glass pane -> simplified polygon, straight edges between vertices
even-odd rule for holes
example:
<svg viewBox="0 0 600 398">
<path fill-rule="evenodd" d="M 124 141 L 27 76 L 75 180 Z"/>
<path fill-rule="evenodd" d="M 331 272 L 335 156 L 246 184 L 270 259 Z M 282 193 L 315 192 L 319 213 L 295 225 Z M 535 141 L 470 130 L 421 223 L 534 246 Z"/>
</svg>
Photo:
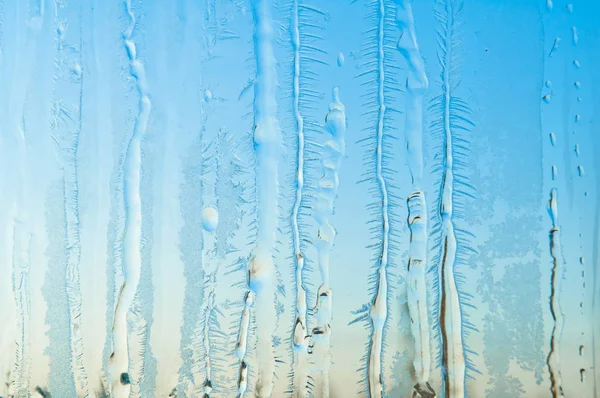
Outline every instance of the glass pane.
<svg viewBox="0 0 600 398">
<path fill-rule="evenodd" d="M 600 397 L 600 315 L 600 146 L 598 114 L 600 107 L 600 4 L 594 1 L 362 0 L 125 0 L 0 0 L 0 397 L 446 397 Z"/>
</svg>

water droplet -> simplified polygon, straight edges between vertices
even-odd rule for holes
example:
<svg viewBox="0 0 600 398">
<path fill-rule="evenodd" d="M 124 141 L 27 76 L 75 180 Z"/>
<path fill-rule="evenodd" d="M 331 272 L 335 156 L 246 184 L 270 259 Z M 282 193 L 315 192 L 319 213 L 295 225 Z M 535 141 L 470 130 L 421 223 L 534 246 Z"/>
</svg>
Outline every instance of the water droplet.
<svg viewBox="0 0 600 398">
<path fill-rule="evenodd" d="M 204 94 L 204 98 L 205 102 L 209 102 L 213 99 L 213 95 L 211 91 L 209 89 L 205 89 Z"/>
<path fill-rule="evenodd" d="M 573 4 L 569 3 L 571 4 L 567 4 L 566 8 L 569 13 L 573 13 Z"/>
<path fill-rule="evenodd" d="M 586 374 L 585 369 L 581 368 L 583 369 L 580 369 L 580 380 L 582 383 L 585 382 L 585 375 L 586 377 L 585 372 Z"/>
<path fill-rule="evenodd" d="M 578 43 L 578 36 L 577 29 L 574 25 L 571 29 L 572 29 L 572 40 L 574 45 L 577 45 Z"/>
<path fill-rule="evenodd" d="M 248 286 L 251 291 L 258 294 L 267 286 L 272 282 L 272 278 L 273 260 L 270 254 L 263 251 L 257 251 L 250 261 L 248 267 Z"/>
<path fill-rule="evenodd" d="M 551 98 L 551 94 L 547 94 L 542 97 L 544 98 L 542 98 L 545 103 L 549 103 Z"/>
<path fill-rule="evenodd" d="M 581 156 L 580 155 L 579 146 L 577 143 L 574 147 L 574 150 L 577 157 Z"/>
<path fill-rule="evenodd" d="M 337 63 L 339 67 L 342 67 L 344 64 L 345 60 L 344 56 L 342 52 L 339 52 L 337 58 Z"/>
<path fill-rule="evenodd" d="M 125 46 L 127 51 L 128 57 L 131 61 L 135 61 L 137 58 L 137 53 L 135 45 L 131 40 L 125 40 Z"/>
<path fill-rule="evenodd" d="M 579 81 L 575 81 L 574 84 L 575 88 L 579 89 L 581 85 Z"/>
<path fill-rule="evenodd" d="M 550 140 L 552 146 L 556 146 L 556 137 L 554 132 L 550 132 L 549 134 Z"/>
<path fill-rule="evenodd" d="M 577 123 L 579 122 L 581 117 L 579 116 L 581 115 L 577 114 L 575 116 L 575 122 Z"/>
<path fill-rule="evenodd" d="M 579 259 L 580 264 L 583 265 L 585 264 L 585 260 L 583 256 L 582 255 Z"/>
<path fill-rule="evenodd" d="M 551 88 L 552 84 L 551 80 L 547 80 L 545 81 L 545 85 L 547 88 Z"/>
<path fill-rule="evenodd" d="M 584 345 L 580 345 L 579 348 L 579 354 L 580 356 L 584 356 Z"/>
<path fill-rule="evenodd" d="M 211 232 L 215 231 L 217 227 L 218 223 L 218 213 L 216 209 L 212 207 L 207 207 L 202 210 L 202 226 L 206 231 Z"/>
<path fill-rule="evenodd" d="M 578 60 L 574 60 L 573 63 L 574 67 L 577 67 L 575 68 L 580 69 L 580 64 Z"/>
<path fill-rule="evenodd" d="M 558 170 L 556 166 L 557 165 L 552 165 L 551 169 L 552 179 L 553 180 L 555 180 L 557 176 L 558 172 Z"/>
<path fill-rule="evenodd" d="M 546 7 L 548 11 L 552 11 L 553 7 L 553 3 L 552 0 L 546 0 Z"/>
<path fill-rule="evenodd" d="M 584 169 L 582 165 L 579 165 L 577 168 L 579 176 L 581 177 L 584 176 Z"/>
<path fill-rule="evenodd" d="M 72 74 L 76 77 L 81 77 L 82 71 L 81 65 L 78 63 L 75 63 L 71 69 Z"/>
<path fill-rule="evenodd" d="M 582 99 L 579 95 L 577 98 L 578 103 L 579 102 L 583 101 L 582 100 Z"/>
<path fill-rule="evenodd" d="M 556 37 L 554 40 L 553 45 L 550 52 L 548 56 L 551 57 L 558 49 L 561 41 L 560 37 Z"/>
</svg>

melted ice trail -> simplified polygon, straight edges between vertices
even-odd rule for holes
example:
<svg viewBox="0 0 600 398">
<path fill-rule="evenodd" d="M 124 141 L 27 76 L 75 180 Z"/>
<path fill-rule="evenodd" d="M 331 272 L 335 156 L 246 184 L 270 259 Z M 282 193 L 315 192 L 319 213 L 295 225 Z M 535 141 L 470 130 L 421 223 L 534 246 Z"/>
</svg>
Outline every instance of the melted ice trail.
<svg viewBox="0 0 600 398">
<path fill-rule="evenodd" d="M 314 343 L 314 352 L 324 356 L 315 360 L 317 368 L 322 371 L 322 388 L 320 396 L 325 398 L 329 397 L 329 371 L 331 364 L 331 353 L 330 349 L 331 329 L 332 293 L 329 278 L 330 255 L 336 235 L 336 231 L 330 222 L 330 218 L 333 214 L 339 183 L 339 172 L 345 153 L 345 141 L 346 121 L 345 108 L 339 98 L 339 88 L 335 87 L 332 92 L 332 101 L 329 106 L 325 127 L 331 138 L 323 144 L 321 164 L 323 175 L 320 180 L 317 188 L 315 204 L 313 211 L 314 217 L 319 225 L 316 245 L 318 261 L 322 282 L 317 293 L 317 302 L 315 308 L 316 326 L 312 331 Z"/>
<path fill-rule="evenodd" d="M 123 35 L 124 42 L 130 62 L 130 73 L 136 79 L 138 91 L 140 96 L 138 116 L 135 121 L 134 130 L 126 152 L 124 167 L 124 187 L 125 227 L 123 239 L 123 265 L 124 281 L 120 290 L 115 311 L 112 332 L 113 351 L 110 357 L 110 372 L 112 393 L 115 398 L 129 397 L 131 389 L 130 377 L 128 372 L 129 364 L 127 315 L 131 308 L 135 297 L 140 278 L 141 260 L 141 224 L 142 220 L 140 190 L 141 156 L 141 139 L 146 132 L 151 106 L 146 83 L 146 76 L 143 64 L 137 59 L 136 48 L 131 38 L 136 21 L 131 9 L 131 0 L 125 0 L 125 6 L 131 22 Z"/>
<path fill-rule="evenodd" d="M 377 95 L 379 107 L 376 140 L 376 178 L 381 192 L 382 202 L 381 212 L 382 216 L 382 250 L 379 263 L 376 295 L 369 314 L 372 326 L 372 332 L 369 350 L 368 377 L 368 389 L 370 398 L 381 398 L 383 393 L 381 366 L 381 359 L 383 344 L 383 332 L 387 317 L 387 294 L 388 290 L 387 281 L 387 270 L 390 238 L 389 223 L 389 199 L 387 185 L 383 173 L 383 156 L 384 124 L 386 107 L 385 103 L 384 84 L 385 80 L 384 63 L 385 54 L 384 49 L 385 5 L 384 0 L 379 0 L 378 5 L 377 47 L 378 73 L 378 88 Z"/>
<path fill-rule="evenodd" d="M 430 335 L 425 274 L 427 267 L 427 210 L 425 197 L 420 187 L 423 170 L 422 138 L 423 132 L 423 96 L 429 85 L 425 72 L 423 60 L 418 46 L 411 6 L 408 0 L 398 0 L 397 5 L 396 23 L 401 33 L 397 47 L 407 62 L 408 66 L 405 130 L 406 141 L 405 148 L 412 180 L 412 192 L 408 197 L 408 222 L 411 236 L 410 243 L 410 254 L 407 278 L 407 298 L 411 323 L 411 330 L 415 346 L 415 357 L 413 363 L 417 383 L 414 387 L 413 396 L 418 397 L 436 396 L 428 382 L 431 368 Z"/>
<path fill-rule="evenodd" d="M 281 149 L 281 137 L 277 115 L 276 91 L 277 85 L 276 61 L 272 41 L 273 32 L 271 10 L 271 2 L 266 0 L 252 0 L 252 7 L 254 22 L 254 44 L 256 71 L 254 86 L 254 148 L 257 164 L 256 175 L 257 197 L 257 232 L 256 245 L 248 265 L 248 288 L 255 295 L 256 307 L 255 317 L 257 337 L 257 356 L 258 374 L 255 391 L 257 397 L 270 397 L 273 389 L 275 366 L 273 335 L 276 324 L 275 291 L 275 267 L 273 255 L 278 227 L 278 205 L 279 185 L 278 178 L 279 156 Z"/>
<path fill-rule="evenodd" d="M 294 326 L 292 343 L 294 352 L 293 367 L 293 398 L 307 397 L 308 375 L 307 367 L 308 357 L 307 312 L 306 294 L 303 284 L 304 259 L 301 249 L 299 224 L 299 212 L 302 201 L 302 193 L 304 185 L 304 150 L 305 146 L 304 133 L 304 121 L 299 109 L 300 105 L 300 40 L 298 6 L 298 0 L 294 0 L 292 6 L 292 43 L 294 51 L 293 94 L 293 107 L 297 133 L 297 145 L 296 196 L 291 218 L 295 264 L 296 302 L 296 315 Z"/>
<path fill-rule="evenodd" d="M 550 232 L 550 252 L 553 264 L 551 275 L 550 306 L 552 317 L 554 323 L 552 331 L 549 354 L 547 358 L 547 364 L 550 375 L 552 398 L 563 397 L 562 382 L 560 367 L 560 345 L 564 323 L 564 315 L 561 307 L 559 294 L 561 290 L 561 283 L 564 276 L 564 267 L 562 253 L 562 248 L 560 242 L 560 232 L 558 218 L 558 210 L 557 191 L 554 187 L 550 193 L 549 207 L 552 225 Z"/>
</svg>

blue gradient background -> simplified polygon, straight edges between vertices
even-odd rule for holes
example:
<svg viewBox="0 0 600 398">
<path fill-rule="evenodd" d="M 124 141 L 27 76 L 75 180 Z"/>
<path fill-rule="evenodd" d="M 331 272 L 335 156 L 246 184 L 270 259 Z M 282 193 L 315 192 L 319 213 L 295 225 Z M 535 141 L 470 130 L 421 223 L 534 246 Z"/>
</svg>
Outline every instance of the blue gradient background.
<svg viewBox="0 0 600 398">
<path fill-rule="evenodd" d="M 462 291 L 473 296 L 467 315 L 478 330 L 467 337 L 476 371 L 466 385 L 470 397 L 550 397 L 546 360 L 552 327 L 549 303 L 551 260 L 549 246 L 550 217 L 547 210 L 550 188 L 558 187 L 561 238 L 566 270 L 560 294 L 566 324 L 560 345 L 563 385 L 565 397 L 599 397 L 600 281 L 599 133 L 600 89 L 600 4 L 590 0 L 575 0 L 570 13 L 566 2 L 556 0 L 550 13 L 543 0 L 463 0 L 458 95 L 470 105 L 472 123 L 469 180 L 478 192 L 456 224 L 474 234 L 471 247 L 478 252 L 458 269 L 466 278 Z M 121 280 L 119 243 L 124 211 L 119 166 L 137 114 L 139 98 L 121 36 L 129 21 L 121 1 L 0 0 L 0 357 L 0 397 L 14 363 L 17 313 L 13 291 L 13 228 L 17 208 L 26 209 L 28 220 L 24 227 L 29 237 L 29 282 L 21 290 L 28 301 L 26 352 L 32 367 L 27 377 L 31 394 L 39 384 L 57 397 L 74 396 L 65 283 L 66 248 L 62 170 L 73 165 L 65 159 L 73 133 L 82 122 L 77 155 L 81 249 L 82 333 L 90 387 L 99 389 L 115 292 Z M 132 39 L 145 66 L 153 109 L 142 147 L 142 275 L 133 319 L 147 330 L 137 345 L 146 348 L 135 388 L 141 397 L 166 397 L 175 386 L 182 361 L 180 347 L 184 314 L 195 310 L 183 287 L 193 283 L 187 273 L 199 253 L 200 229 L 184 228 L 186 220 L 194 221 L 205 205 L 218 205 L 213 191 L 215 147 L 209 144 L 222 128 L 234 135 L 243 172 L 237 179 L 251 191 L 254 162 L 251 143 L 253 89 L 244 90 L 254 73 L 251 6 L 248 1 L 133 1 L 136 24 Z M 333 87 L 339 87 L 348 122 L 346 149 L 332 223 L 338 232 L 332 256 L 330 273 L 333 296 L 331 397 L 359 397 L 370 327 L 361 323 L 350 325 L 355 311 L 372 301 L 373 291 L 368 281 L 375 265 L 369 221 L 377 218 L 364 207 L 377 198 L 368 184 L 358 184 L 371 153 L 356 141 L 376 133 L 361 96 L 377 87 L 358 77 L 370 37 L 364 33 L 374 25 L 366 15 L 373 5 L 364 1 L 306 1 L 327 14 L 315 17 L 325 64 L 308 64 L 316 76 L 309 88 L 318 93 L 304 119 L 323 125 Z M 409 332 L 403 277 L 408 259 L 407 196 L 411 188 L 404 148 L 404 114 L 396 114 L 390 119 L 397 131 L 389 155 L 393 160 L 392 194 L 400 198 L 391 222 L 401 238 L 391 271 L 390 314 L 383 359 L 385 391 L 388 397 L 408 397 L 411 385 L 412 338 Z M 273 10 L 279 91 L 278 110 L 286 151 L 281 160 L 280 242 L 276 263 L 287 294 L 277 296 L 284 308 L 275 334 L 283 339 L 290 337 L 294 314 L 294 289 L 290 224 L 296 151 L 292 107 L 290 17 L 287 2 L 276 1 Z M 221 341 L 223 368 L 215 371 L 216 396 L 233 397 L 237 375 L 232 354 L 244 290 L 245 271 L 225 273 L 225 267 L 248 255 L 253 246 L 248 225 L 254 216 L 250 198 L 233 241 L 236 250 L 222 260 L 216 291 L 222 329 L 233 336 Z M 418 41 L 430 81 L 424 107 L 441 92 L 437 59 L 435 1 L 426 0 L 412 3 Z M 431 114 L 424 112 L 425 196 L 432 212 L 440 176 L 433 172 L 437 144 L 430 131 Z M 285 339 L 276 350 L 278 364 L 275 397 L 288 390 L 291 354 L 290 343 Z M 311 301 L 319 284 L 314 248 L 309 244 L 305 257 L 314 264 L 306 278 L 312 282 Z M 397 63 L 398 88 L 406 80 L 405 62 L 398 52 L 390 61 Z M 302 230 L 308 240 L 316 239 L 315 221 L 305 216 Z M 56 23 L 65 22 L 65 50 L 58 52 Z M 209 159 L 205 176 L 193 175 L 202 155 Z M 27 158 L 18 149 L 19 127 L 25 131 Z M 399 91 L 391 106 L 404 110 L 404 93 Z M 440 368 L 432 369 L 432 385 L 439 392 Z M 56 124 L 57 103 L 70 113 Z M 555 55 L 547 57 L 557 36 L 562 40 Z M 17 189 L 26 180 L 25 200 L 20 203 Z M 385 33 L 397 41 L 398 28 L 389 25 Z M 306 139 L 319 142 L 324 138 L 315 129 Z M 571 27 L 577 26 L 579 44 L 573 47 Z M 317 181 L 318 170 L 307 170 L 307 181 Z M 210 249 L 215 237 L 205 233 L 204 248 Z M 551 165 L 559 169 L 556 183 L 551 182 Z M 556 133 L 557 146 L 550 146 L 549 132 Z M 338 53 L 344 54 L 344 66 L 337 66 Z M 430 240 L 430 257 L 439 249 Z M 580 369 L 586 369 L 586 381 L 580 382 Z M 218 261 L 206 254 L 205 264 Z M 549 104 L 541 99 L 551 91 Z M 222 216 L 232 208 L 219 208 Z"/>
</svg>

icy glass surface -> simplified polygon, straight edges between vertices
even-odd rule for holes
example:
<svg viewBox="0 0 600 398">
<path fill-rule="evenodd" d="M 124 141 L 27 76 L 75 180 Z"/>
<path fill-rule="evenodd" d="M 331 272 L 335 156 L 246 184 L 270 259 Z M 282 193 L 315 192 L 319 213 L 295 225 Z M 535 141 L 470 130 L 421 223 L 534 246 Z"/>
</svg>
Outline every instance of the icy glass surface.
<svg viewBox="0 0 600 398">
<path fill-rule="evenodd" d="M 600 2 L 587 0 L 0 0 L 0 397 L 111 397 L 478 398 L 537 397 L 600 398 Z"/>
</svg>

